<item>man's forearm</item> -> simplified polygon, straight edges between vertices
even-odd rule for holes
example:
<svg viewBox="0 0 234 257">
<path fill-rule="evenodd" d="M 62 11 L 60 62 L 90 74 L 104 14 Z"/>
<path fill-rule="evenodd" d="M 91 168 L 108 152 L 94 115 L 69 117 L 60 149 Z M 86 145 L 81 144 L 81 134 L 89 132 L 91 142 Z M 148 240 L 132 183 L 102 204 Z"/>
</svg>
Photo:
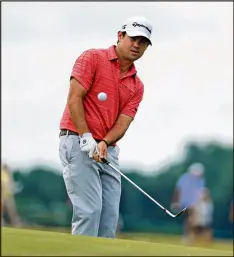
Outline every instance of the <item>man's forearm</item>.
<svg viewBox="0 0 234 257">
<path fill-rule="evenodd" d="M 104 140 L 110 145 L 111 144 L 113 144 L 120 140 L 124 135 L 126 132 L 127 128 L 124 128 L 118 124 L 115 124 L 111 129 L 106 135 L 103 139 Z"/>
<path fill-rule="evenodd" d="M 172 201 L 173 202 L 178 202 L 179 198 L 179 193 L 178 189 L 176 189 L 173 196 Z"/>
<path fill-rule="evenodd" d="M 71 118 L 76 128 L 80 135 L 82 135 L 85 133 L 90 132 L 85 117 L 83 102 L 82 98 L 80 97 L 74 100 L 68 101 L 68 107 L 70 112 Z"/>
</svg>

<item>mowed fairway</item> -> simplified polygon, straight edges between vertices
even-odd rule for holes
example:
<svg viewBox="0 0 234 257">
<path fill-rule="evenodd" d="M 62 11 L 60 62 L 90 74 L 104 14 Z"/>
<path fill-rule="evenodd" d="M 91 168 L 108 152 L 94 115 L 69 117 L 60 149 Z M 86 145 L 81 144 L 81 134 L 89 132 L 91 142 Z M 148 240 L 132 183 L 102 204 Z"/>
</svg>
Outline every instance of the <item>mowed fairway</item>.
<svg viewBox="0 0 234 257">
<path fill-rule="evenodd" d="M 233 256 L 233 252 L 229 250 L 220 250 L 173 245 L 162 243 L 157 243 L 138 241 L 123 239 L 110 239 L 79 236 L 73 236 L 69 234 L 56 232 L 8 228 L 4 227 L 2 230 L 2 256 L 8 256 L 12 255 L 17 256 L 69 256 L 84 256 L 91 255 L 96 256 L 100 255 L 115 256 L 119 255 L 132 256 L 157 256 L 157 255 L 161 256 L 165 255 L 170 256 Z"/>
</svg>

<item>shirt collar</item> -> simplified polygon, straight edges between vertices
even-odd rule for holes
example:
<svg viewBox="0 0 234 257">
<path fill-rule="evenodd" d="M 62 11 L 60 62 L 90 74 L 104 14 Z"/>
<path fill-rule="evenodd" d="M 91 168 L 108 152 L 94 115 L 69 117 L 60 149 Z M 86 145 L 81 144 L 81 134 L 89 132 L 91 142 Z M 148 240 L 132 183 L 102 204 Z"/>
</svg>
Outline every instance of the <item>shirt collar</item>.
<svg viewBox="0 0 234 257">
<path fill-rule="evenodd" d="M 108 48 L 108 58 L 110 61 L 113 60 L 118 59 L 115 49 L 115 47 L 117 46 L 113 45 L 112 46 Z"/>
<path fill-rule="evenodd" d="M 115 50 L 115 47 L 117 46 L 113 45 L 112 46 L 108 48 L 108 58 L 110 61 L 115 60 L 119 59 L 118 58 Z M 127 73 L 126 75 L 130 76 L 132 75 L 136 75 L 137 72 L 134 64 L 133 63 L 130 69 Z"/>
</svg>

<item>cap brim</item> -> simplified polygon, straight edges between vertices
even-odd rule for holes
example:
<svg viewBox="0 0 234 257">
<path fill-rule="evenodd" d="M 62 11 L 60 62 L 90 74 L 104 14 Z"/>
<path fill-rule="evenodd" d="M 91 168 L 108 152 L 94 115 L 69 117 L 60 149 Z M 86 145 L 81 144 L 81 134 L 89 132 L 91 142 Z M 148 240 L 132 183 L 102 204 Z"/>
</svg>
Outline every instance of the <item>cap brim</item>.
<svg viewBox="0 0 234 257">
<path fill-rule="evenodd" d="M 145 35 L 145 33 L 141 31 L 131 30 L 125 30 L 129 37 L 130 36 L 131 37 L 142 36 L 148 39 L 149 40 L 151 45 L 152 45 L 152 43 L 150 39 L 147 35 L 146 33 Z"/>
</svg>

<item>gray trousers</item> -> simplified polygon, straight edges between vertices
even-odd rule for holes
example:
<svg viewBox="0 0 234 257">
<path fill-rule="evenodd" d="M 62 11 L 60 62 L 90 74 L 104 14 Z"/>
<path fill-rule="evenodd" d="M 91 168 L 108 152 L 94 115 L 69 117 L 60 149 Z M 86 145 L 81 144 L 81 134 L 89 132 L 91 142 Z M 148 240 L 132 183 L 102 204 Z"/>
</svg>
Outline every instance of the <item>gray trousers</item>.
<svg viewBox="0 0 234 257">
<path fill-rule="evenodd" d="M 96 161 L 88 157 L 88 153 L 81 152 L 79 144 L 79 136 L 73 135 L 60 136 L 59 151 L 60 158 L 63 168 L 63 176 L 68 195 L 73 205 L 72 228 L 72 235 L 83 235 L 103 237 L 114 238 L 117 228 L 119 213 L 119 207 L 121 191 L 121 178 L 119 174 L 106 164 L 96 162 Z M 118 156 L 120 148 L 111 146 L 108 149 L 107 159 L 116 167 L 119 168 Z"/>
</svg>

